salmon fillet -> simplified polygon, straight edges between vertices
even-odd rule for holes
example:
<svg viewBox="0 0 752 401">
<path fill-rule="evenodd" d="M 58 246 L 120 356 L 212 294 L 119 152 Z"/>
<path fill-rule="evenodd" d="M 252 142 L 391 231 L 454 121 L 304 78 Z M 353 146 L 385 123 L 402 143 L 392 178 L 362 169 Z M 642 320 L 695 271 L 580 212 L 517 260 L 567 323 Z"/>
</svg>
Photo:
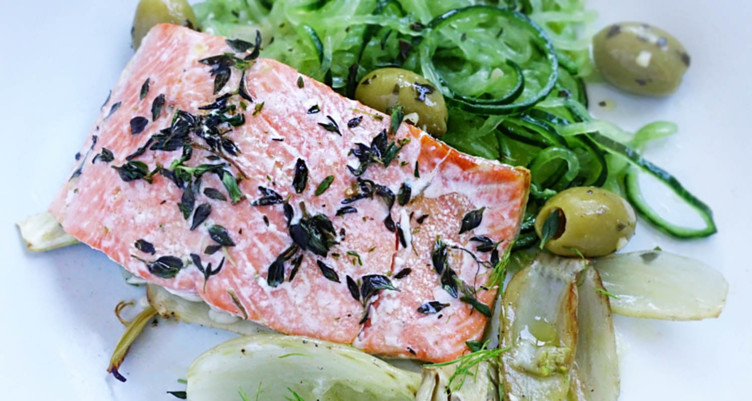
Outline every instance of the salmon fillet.
<svg viewBox="0 0 752 401">
<path fill-rule="evenodd" d="M 497 257 L 507 249 L 517 234 L 527 198 L 529 179 L 528 171 L 461 154 L 409 124 L 392 125 L 389 117 L 335 93 L 332 89 L 276 61 L 257 58 L 253 47 L 165 23 L 151 30 L 112 91 L 66 182 L 49 209 L 68 234 L 99 250 L 137 276 L 180 295 L 201 299 L 212 307 L 260 323 L 281 332 L 352 344 L 371 353 L 437 362 L 451 360 L 467 351 L 465 341 L 481 338 L 487 319 L 484 308 L 492 304 L 497 288 L 486 286 Z"/>
</svg>

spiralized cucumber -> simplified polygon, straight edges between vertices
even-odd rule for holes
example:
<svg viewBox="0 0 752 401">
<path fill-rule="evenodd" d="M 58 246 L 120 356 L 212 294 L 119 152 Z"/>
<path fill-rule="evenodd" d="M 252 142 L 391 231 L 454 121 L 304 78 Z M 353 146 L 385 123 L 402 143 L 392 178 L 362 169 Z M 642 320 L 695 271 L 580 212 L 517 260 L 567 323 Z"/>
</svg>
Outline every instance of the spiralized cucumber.
<svg viewBox="0 0 752 401">
<path fill-rule="evenodd" d="M 639 153 L 648 141 L 673 133 L 676 126 L 661 122 L 647 125 L 634 136 L 609 123 L 591 118 L 587 108 L 587 95 L 583 79 L 593 70 L 589 55 L 590 32 L 589 26 L 595 15 L 584 7 L 584 0 L 329 0 L 300 0 L 280 1 L 258 0 L 208 0 L 195 6 L 197 17 L 203 29 L 216 34 L 249 40 L 260 30 L 265 40 L 261 56 L 274 58 L 295 67 L 303 73 L 325 82 L 344 95 L 352 97 L 357 84 L 368 72 L 381 67 L 396 66 L 422 74 L 443 93 L 449 106 L 448 131 L 441 139 L 465 153 L 531 168 L 533 184 L 528 210 L 534 213 L 547 198 L 568 187 L 585 185 L 602 186 L 625 195 L 646 220 L 668 234 L 680 238 L 711 236 L 716 230 L 710 209 L 670 175 L 642 158 Z M 653 175 L 675 192 L 706 224 L 701 229 L 688 229 L 659 215 L 641 195 L 636 178 L 635 169 Z M 531 231 L 523 230 L 516 248 L 537 242 Z"/>
</svg>

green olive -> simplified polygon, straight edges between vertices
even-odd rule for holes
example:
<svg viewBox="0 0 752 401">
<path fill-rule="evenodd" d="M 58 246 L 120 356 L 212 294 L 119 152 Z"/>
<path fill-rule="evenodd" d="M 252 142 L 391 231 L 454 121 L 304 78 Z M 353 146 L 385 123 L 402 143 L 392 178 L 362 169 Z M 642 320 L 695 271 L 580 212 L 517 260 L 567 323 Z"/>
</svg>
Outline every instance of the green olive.
<svg viewBox="0 0 752 401">
<path fill-rule="evenodd" d="M 190 28 L 197 27 L 196 18 L 193 10 L 186 0 L 140 0 L 136 10 L 131 33 L 132 35 L 132 41 L 134 49 L 138 49 L 143 38 L 153 26 L 162 23 L 171 23 L 186 26 Z"/>
<path fill-rule="evenodd" d="M 600 31 L 593 39 L 593 57 L 597 68 L 608 82 L 620 89 L 640 95 L 661 96 L 668 95 L 676 91 L 690 63 L 690 56 L 680 42 L 674 37 L 662 29 L 641 23 L 626 22 L 609 26 Z"/>
<path fill-rule="evenodd" d="M 418 127 L 437 137 L 441 137 L 446 131 L 448 114 L 446 105 L 442 94 L 438 89 L 421 76 L 413 72 L 398 68 L 383 68 L 372 71 L 363 78 L 357 87 L 355 93 L 355 98 L 364 104 L 382 112 L 388 113 L 397 105 L 402 106 L 407 119 L 409 119 Z"/>
<path fill-rule="evenodd" d="M 553 236 L 545 245 L 547 249 L 553 253 L 564 256 L 578 256 L 578 251 L 587 257 L 596 257 L 610 254 L 625 246 L 634 233 L 636 224 L 636 217 L 634 211 L 627 201 L 620 196 L 610 191 L 595 187 L 573 187 L 559 193 L 548 200 L 540 211 L 536 218 L 535 227 L 538 236 L 542 237 L 543 226 L 548 218 L 554 213 L 558 213 L 558 228 Z"/>
</svg>

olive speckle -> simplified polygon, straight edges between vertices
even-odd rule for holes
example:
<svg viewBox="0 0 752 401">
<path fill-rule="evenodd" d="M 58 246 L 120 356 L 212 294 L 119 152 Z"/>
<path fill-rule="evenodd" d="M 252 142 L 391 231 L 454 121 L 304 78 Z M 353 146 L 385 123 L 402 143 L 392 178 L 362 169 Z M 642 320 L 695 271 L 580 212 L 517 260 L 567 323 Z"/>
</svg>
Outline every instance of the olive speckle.
<svg viewBox="0 0 752 401">
<path fill-rule="evenodd" d="M 608 29 L 607 34 L 607 38 L 611 38 L 617 35 L 621 32 L 621 27 L 618 25 L 613 25 Z"/>
</svg>

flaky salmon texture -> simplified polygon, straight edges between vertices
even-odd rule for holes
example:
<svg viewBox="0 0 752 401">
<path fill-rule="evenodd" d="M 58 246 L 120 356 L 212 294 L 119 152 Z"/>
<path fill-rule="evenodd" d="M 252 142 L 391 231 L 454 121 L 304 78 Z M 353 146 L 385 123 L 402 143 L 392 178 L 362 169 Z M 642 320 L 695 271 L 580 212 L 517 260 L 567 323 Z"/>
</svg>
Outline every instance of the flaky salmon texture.
<svg viewBox="0 0 752 401">
<path fill-rule="evenodd" d="M 498 287 L 490 283 L 495 264 L 517 235 L 528 193 L 529 173 L 523 169 L 464 155 L 407 123 L 392 124 L 391 119 L 276 61 L 258 58 L 255 47 L 164 23 L 151 30 L 116 84 L 75 164 L 70 177 L 49 209 L 70 235 L 99 250 L 137 276 L 180 295 L 199 297 L 212 307 L 260 323 L 281 332 L 351 344 L 372 354 L 437 362 L 451 360 L 468 351 L 466 341 L 481 338 Z"/>
</svg>

